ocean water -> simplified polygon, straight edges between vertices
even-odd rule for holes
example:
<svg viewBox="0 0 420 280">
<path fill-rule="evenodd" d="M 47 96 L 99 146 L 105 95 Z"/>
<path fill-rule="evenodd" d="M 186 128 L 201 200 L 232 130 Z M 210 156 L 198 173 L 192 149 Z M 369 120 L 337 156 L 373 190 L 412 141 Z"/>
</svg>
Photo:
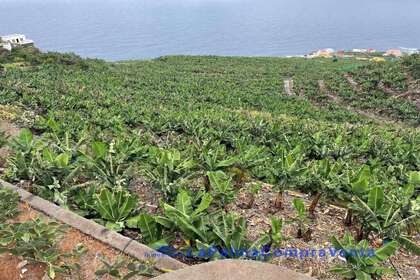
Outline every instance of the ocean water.
<svg viewBox="0 0 420 280">
<path fill-rule="evenodd" d="M 336 49 L 369 48 L 385 49 L 395 47 L 407 47 L 420 48 L 420 0 L 354 0 L 350 1 L 330 0 L 0 0 L 0 34 L 21 33 L 34 40 L 40 49 L 76 53 L 84 57 L 94 57 L 109 60 L 145 59 L 174 54 L 199 55 L 256 56 L 281 56 L 305 54 L 317 49 L 330 47 Z"/>
</svg>

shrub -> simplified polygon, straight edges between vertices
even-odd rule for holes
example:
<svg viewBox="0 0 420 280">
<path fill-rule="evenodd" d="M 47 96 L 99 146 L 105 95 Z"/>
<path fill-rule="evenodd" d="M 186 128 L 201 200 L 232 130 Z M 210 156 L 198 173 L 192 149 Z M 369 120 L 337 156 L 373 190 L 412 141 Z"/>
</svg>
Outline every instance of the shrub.
<svg viewBox="0 0 420 280">
<path fill-rule="evenodd" d="M 116 261 L 112 263 L 105 259 L 106 258 L 101 258 L 101 262 L 103 263 L 103 266 L 95 272 L 95 275 L 102 278 L 106 275 L 108 275 L 113 278 L 120 280 L 127 280 L 136 277 L 141 276 L 152 277 L 156 276 L 153 266 L 148 263 L 131 262 L 125 261 L 122 257 L 118 257 Z M 124 269 L 129 270 L 125 273 L 123 273 L 122 270 L 126 270 Z"/>
<path fill-rule="evenodd" d="M 19 223 L 15 223 L 4 225 L 0 230 L 0 252 L 7 252 L 13 255 L 21 257 L 30 262 L 46 264 L 49 278 L 54 279 L 57 273 L 70 273 L 72 269 L 78 268 L 77 267 L 66 264 L 64 260 L 69 257 L 73 257 L 82 254 L 84 250 L 81 245 L 76 246 L 73 252 L 64 254 L 59 251 L 57 244 L 65 232 L 66 227 L 57 223 L 53 222 L 46 223 L 40 219 Z"/>
<path fill-rule="evenodd" d="M 4 147 L 6 145 L 7 141 L 7 137 L 5 133 L 6 132 L 0 131 L 0 148 Z"/>
<path fill-rule="evenodd" d="M 407 67 L 411 73 L 414 79 L 420 79 L 420 54 L 412 54 L 414 55 L 406 56 L 403 59 L 403 65 Z"/>
<path fill-rule="evenodd" d="M 0 223 L 2 223 L 9 219 L 14 217 L 18 212 L 18 207 L 19 197 L 17 193 L 4 187 L 0 187 Z"/>
<path fill-rule="evenodd" d="M 351 234 L 346 233 L 342 240 L 338 240 L 336 237 L 332 237 L 332 244 L 335 249 L 343 252 L 346 262 L 346 266 L 338 265 L 329 270 L 340 275 L 346 279 L 355 279 L 359 280 L 372 279 L 377 279 L 386 274 L 394 272 L 389 268 L 381 266 L 381 264 L 393 255 L 398 248 L 398 243 L 394 242 L 390 242 L 373 252 L 369 251 L 369 241 L 363 240 L 358 243 L 355 242 Z"/>
<path fill-rule="evenodd" d="M 137 198 L 125 190 L 119 187 L 112 191 L 106 188 L 102 189 L 100 193 L 95 196 L 95 200 L 94 209 L 99 213 L 101 218 L 105 221 L 105 226 L 110 229 L 117 231 L 121 231 L 125 227 L 125 223 L 126 219 L 130 216 L 137 206 Z"/>
</svg>

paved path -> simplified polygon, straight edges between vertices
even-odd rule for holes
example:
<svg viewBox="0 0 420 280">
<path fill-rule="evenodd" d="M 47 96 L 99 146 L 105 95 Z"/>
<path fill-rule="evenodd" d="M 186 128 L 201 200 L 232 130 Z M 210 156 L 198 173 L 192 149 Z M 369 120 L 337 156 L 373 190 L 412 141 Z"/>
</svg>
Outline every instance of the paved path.
<svg viewBox="0 0 420 280">
<path fill-rule="evenodd" d="M 275 265 L 255 261 L 235 260 L 220 260 L 193 266 L 187 268 L 164 274 L 152 279 L 155 280 L 242 280 L 247 279 L 270 280 L 313 280 L 315 279 L 305 275 L 285 269 Z"/>
<path fill-rule="evenodd" d="M 286 94 L 290 96 L 294 96 L 295 95 L 293 91 L 293 79 L 286 79 L 288 80 L 284 80 L 284 86 Z"/>
</svg>

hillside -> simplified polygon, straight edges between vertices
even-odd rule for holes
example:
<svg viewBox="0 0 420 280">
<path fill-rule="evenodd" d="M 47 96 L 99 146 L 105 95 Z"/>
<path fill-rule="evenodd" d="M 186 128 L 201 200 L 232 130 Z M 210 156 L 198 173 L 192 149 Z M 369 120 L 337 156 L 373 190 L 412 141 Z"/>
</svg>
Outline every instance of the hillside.
<svg viewBox="0 0 420 280">
<path fill-rule="evenodd" d="M 415 245 L 419 227 L 420 149 L 420 58 L 416 56 L 385 62 L 373 62 L 354 59 L 322 59 L 170 56 L 144 61 L 125 61 L 112 63 L 62 54 L 44 54 L 29 50 L 18 50 L 10 56 L 0 57 L 0 121 L 23 128 L 19 138 L 9 139 L 9 148 L 3 150 L 0 166 L 5 180 L 22 186 L 43 197 L 153 246 L 169 243 L 180 249 L 190 246 L 195 250 L 215 246 L 219 248 L 234 246 L 227 239 L 240 237 L 242 244 L 249 244 L 263 237 L 259 245 L 314 247 L 330 242 L 331 234 L 341 238 L 347 230 L 359 240 L 365 239 L 373 246 L 381 246 L 384 240 L 395 240 L 401 246 L 419 252 Z M 398 273 L 415 280 L 419 257 L 404 250 L 398 252 L 394 260 Z M 127 197 L 130 206 L 123 210 L 102 200 L 102 195 Z M 337 279 L 335 274 L 328 272 L 329 263 L 321 260 L 317 271 L 308 271 L 320 279 Z M 307 273 L 311 260 L 299 263 L 293 261 L 282 264 Z M 97 205 L 123 213 L 118 218 L 105 215 Z M 275 237 L 275 223 L 284 219 L 284 232 Z M 293 199 L 285 190 L 311 195 Z M 144 232 L 145 223 L 153 228 L 152 232 Z M 301 200 L 308 210 L 299 212 Z M 7 142 L 0 133 L 0 145 Z M 395 214 L 393 221 L 389 221 L 388 214 Z M 293 220 L 295 224 L 289 226 L 286 220 Z M 376 209 L 365 210 L 374 203 Z M 336 212 L 331 218 L 327 211 Z M 386 222 L 394 222 L 389 229 Z M 343 207 L 337 210 L 331 204 Z M 347 226 L 342 225 L 345 215 Z M 243 217 L 233 217 L 233 212 Z"/>
</svg>

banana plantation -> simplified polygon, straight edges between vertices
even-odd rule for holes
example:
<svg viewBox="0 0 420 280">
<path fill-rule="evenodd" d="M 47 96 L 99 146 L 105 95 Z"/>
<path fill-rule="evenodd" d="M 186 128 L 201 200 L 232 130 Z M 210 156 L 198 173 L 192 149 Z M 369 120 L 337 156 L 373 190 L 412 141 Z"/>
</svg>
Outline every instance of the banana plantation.
<svg viewBox="0 0 420 280">
<path fill-rule="evenodd" d="M 0 160 L 2 178 L 60 206 L 159 250 L 171 248 L 187 264 L 226 258 L 252 259 L 281 264 L 308 273 L 308 265 L 275 257 L 276 250 L 294 245 L 304 249 L 325 246 L 345 252 L 342 257 L 331 262 L 317 260 L 323 263 L 313 276 L 322 279 L 418 279 L 411 269 L 420 263 L 420 195 L 420 57 L 415 55 L 392 61 L 375 62 L 352 59 L 254 58 L 199 56 L 173 56 L 144 61 L 105 62 L 100 60 L 84 59 L 72 54 L 42 53 L 28 49 L 17 49 L 9 56 L 0 58 L 0 121 L 18 126 L 20 131 L 16 136 L 0 130 L 0 146 L 5 152 Z M 15 243 L 7 242 L 6 225 L 0 227 L 0 251 L 11 250 Z M 370 248 L 374 251 L 373 257 L 359 253 Z M 285 80 L 292 81 L 287 93 L 285 87 Z"/>
</svg>

